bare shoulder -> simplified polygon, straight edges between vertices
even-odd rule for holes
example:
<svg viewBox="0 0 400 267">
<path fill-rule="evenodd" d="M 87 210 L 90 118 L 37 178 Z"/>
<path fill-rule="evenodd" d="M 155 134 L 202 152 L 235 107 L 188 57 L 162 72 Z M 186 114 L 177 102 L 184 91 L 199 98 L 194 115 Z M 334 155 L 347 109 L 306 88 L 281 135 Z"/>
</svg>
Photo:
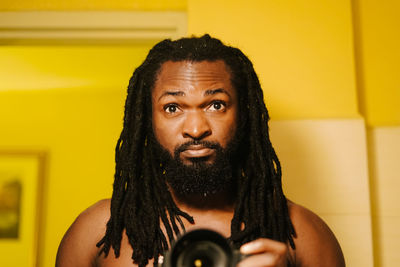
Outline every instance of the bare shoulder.
<svg viewBox="0 0 400 267">
<path fill-rule="evenodd" d="M 103 237 L 106 229 L 106 224 L 110 215 L 110 199 L 105 199 L 96 203 L 81 213 L 66 232 L 59 246 L 57 255 L 56 264 L 57 267 L 77 266 L 93 266 L 98 250 L 96 246 L 97 242 Z"/>
<path fill-rule="evenodd" d="M 324 266 L 328 267 L 332 266 L 339 267 L 345 266 L 343 254 L 339 244 L 335 236 L 326 223 L 317 215 L 311 211 L 301 206 L 290 201 L 288 201 L 289 212 L 297 235 L 294 240 L 296 247 L 295 254 L 297 266 Z"/>
</svg>

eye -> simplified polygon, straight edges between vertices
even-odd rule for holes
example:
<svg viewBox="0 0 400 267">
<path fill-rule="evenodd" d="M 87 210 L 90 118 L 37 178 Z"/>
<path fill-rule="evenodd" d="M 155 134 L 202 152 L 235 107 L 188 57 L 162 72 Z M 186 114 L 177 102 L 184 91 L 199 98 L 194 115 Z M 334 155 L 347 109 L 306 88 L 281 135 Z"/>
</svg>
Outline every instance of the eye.
<svg viewBox="0 0 400 267">
<path fill-rule="evenodd" d="M 175 104 L 169 104 L 164 106 L 164 110 L 166 113 L 173 114 L 179 111 L 179 109 L 177 105 Z"/>
<path fill-rule="evenodd" d="M 224 101 L 218 100 L 217 101 L 213 101 L 209 107 L 208 109 L 212 111 L 225 111 L 226 107 L 226 103 Z"/>
</svg>

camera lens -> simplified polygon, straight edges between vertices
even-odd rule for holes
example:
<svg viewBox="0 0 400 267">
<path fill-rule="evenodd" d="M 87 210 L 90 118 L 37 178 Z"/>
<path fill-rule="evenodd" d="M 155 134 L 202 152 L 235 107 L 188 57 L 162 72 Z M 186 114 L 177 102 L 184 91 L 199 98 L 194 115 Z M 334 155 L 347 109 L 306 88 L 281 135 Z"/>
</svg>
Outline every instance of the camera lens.
<svg viewBox="0 0 400 267">
<path fill-rule="evenodd" d="M 176 266 L 195 267 L 224 267 L 228 265 L 228 259 L 225 251 L 218 245 L 212 242 L 208 241 L 198 241 L 186 247 L 179 255 L 176 260 Z"/>
<path fill-rule="evenodd" d="M 171 250 L 166 255 L 163 265 L 163 267 L 232 267 L 235 260 L 232 248 L 224 237 L 216 232 L 205 229 L 200 229 L 188 232 L 181 236 L 172 246 Z"/>
</svg>

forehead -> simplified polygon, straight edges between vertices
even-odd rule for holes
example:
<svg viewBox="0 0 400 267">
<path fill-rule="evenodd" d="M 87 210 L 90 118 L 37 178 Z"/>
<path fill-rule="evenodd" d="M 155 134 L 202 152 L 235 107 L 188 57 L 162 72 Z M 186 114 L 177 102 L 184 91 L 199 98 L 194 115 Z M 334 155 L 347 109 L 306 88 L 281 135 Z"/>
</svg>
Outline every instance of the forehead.
<svg viewBox="0 0 400 267">
<path fill-rule="evenodd" d="M 178 87 L 175 89 L 184 89 L 179 87 L 202 86 L 213 86 L 213 84 L 222 84 L 231 88 L 231 77 L 229 69 L 223 60 L 218 60 L 216 61 L 202 61 L 198 62 L 186 61 L 180 61 L 176 62 L 172 61 L 168 61 L 162 64 L 157 76 L 155 84 L 155 89 L 158 89 L 166 87 Z"/>
</svg>

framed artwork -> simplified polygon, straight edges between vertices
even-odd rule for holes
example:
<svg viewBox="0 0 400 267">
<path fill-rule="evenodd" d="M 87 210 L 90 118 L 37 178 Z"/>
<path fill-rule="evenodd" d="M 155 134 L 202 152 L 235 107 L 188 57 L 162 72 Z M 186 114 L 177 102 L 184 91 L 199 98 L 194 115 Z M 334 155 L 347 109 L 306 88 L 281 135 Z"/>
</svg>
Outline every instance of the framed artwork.
<svg viewBox="0 0 400 267">
<path fill-rule="evenodd" d="M 39 243 L 38 239 L 40 231 L 41 207 L 44 177 L 45 154 L 40 152 L 6 152 L 0 150 L 0 249 L 2 256 L 1 262 L 4 267 L 12 267 L 22 266 L 31 267 L 36 266 L 37 260 L 37 254 Z"/>
</svg>

